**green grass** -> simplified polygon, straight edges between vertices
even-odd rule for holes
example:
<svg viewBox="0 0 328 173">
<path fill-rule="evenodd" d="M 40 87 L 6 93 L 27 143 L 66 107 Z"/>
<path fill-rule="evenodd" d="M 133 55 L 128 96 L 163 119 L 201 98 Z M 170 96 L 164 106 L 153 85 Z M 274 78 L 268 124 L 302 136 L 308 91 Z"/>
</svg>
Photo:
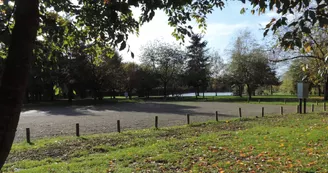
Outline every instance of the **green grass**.
<svg viewBox="0 0 328 173">
<path fill-rule="evenodd" d="M 214 122 L 195 124 L 187 126 L 131 131 L 126 131 L 120 134 L 116 133 L 96 135 L 81 137 L 62 137 L 38 140 L 32 145 L 21 143 L 14 144 L 12 151 L 3 172 L 18 172 L 22 173 L 67 172 L 168 172 L 216 172 L 220 171 L 233 172 L 328 172 L 328 144 L 328 116 L 324 114 L 308 114 L 301 115 L 271 116 L 260 118 Z"/>
</svg>

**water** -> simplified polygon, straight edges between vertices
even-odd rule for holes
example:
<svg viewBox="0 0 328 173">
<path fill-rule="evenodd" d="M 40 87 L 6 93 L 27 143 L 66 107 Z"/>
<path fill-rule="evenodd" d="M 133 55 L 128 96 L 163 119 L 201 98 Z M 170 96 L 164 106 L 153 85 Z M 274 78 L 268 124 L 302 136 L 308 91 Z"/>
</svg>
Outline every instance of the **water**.
<svg viewBox="0 0 328 173">
<path fill-rule="evenodd" d="M 234 94 L 231 92 L 217 92 L 217 96 L 231 96 Z M 185 93 L 180 96 L 186 97 L 195 96 L 195 93 Z M 216 93 L 214 92 L 205 92 L 204 95 L 207 96 L 216 96 Z M 199 96 L 202 97 L 203 95 L 203 93 L 199 93 Z"/>
</svg>

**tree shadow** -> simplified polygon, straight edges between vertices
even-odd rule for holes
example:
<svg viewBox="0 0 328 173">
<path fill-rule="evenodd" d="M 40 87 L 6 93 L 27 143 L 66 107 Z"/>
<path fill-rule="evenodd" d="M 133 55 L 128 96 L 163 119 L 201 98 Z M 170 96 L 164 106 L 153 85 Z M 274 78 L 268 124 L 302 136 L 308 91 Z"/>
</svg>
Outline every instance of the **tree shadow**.
<svg viewBox="0 0 328 173">
<path fill-rule="evenodd" d="M 189 113 L 192 116 L 215 116 L 214 112 L 199 110 L 201 108 L 198 106 L 184 105 L 171 103 L 161 102 L 143 102 L 141 103 L 126 103 L 104 104 L 99 105 L 77 106 L 43 106 L 31 108 L 25 108 L 22 112 L 23 116 L 33 115 L 31 116 L 40 115 L 47 115 L 70 116 L 91 116 L 104 115 L 108 114 L 108 115 L 126 112 L 127 113 L 129 112 L 157 114 L 173 114 L 179 116 L 184 116 Z M 220 114 L 218 115 L 224 117 L 236 117 L 236 115 Z"/>
</svg>

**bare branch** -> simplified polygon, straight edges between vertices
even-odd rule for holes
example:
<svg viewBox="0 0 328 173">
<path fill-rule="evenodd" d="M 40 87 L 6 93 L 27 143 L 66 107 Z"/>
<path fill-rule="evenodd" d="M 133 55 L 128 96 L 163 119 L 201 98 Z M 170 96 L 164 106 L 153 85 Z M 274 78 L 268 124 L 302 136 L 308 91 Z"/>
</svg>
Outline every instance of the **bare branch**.
<svg viewBox="0 0 328 173">
<path fill-rule="evenodd" d="M 302 55 L 293 57 L 289 58 L 287 58 L 275 60 L 272 59 L 268 61 L 272 62 L 280 62 L 287 61 L 300 58 L 312 58 L 321 60 L 320 57 L 311 55 Z"/>
</svg>

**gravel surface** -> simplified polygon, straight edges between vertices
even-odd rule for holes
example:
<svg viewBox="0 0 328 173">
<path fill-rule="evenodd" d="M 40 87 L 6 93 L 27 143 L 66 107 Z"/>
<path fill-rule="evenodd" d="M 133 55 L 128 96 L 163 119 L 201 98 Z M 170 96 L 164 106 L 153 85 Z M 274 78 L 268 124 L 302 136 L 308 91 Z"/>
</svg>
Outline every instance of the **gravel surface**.
<svg viewBox="0 0 328 173">
<path fill-rule="evenodd" d="M 159 116 L 159 127 L 178 125 L 182 125 L 186 123 L 186 114 L 190 114 L 191 122 L 204 122 L 210 120 L 215 120 L 214 112 L 219 110 L 219 119 L 229 119 L 239 117 L 238 108 L 242 108 L 242 117 L 251 116 L 261 116 L 261 108 L 265 107 L 265 114 L 276 114 L 280 113 L 280 105 L 274 105 L 249 104 L 233 103 L 209 102 L 146 102 L 144 103 L 123 103 L 107 105 L 91 106 L 79 106 L 57 107 L 45 107 L 29 110 L 22 112 L 16 135 L 15 141 L 21 141 L 25 139 L 25 128 L 30 128 L 32 140 L 36 138 L 64 135 L 75 135 L 75 124 L 79 122 L 81 135 L 88 134 L 112 132 L 116 132 L 116 124 L 117 120 L 121 120 L 121 130 L 150 128 L 154 126 L 154 117 Z M 288 113 L 295 112 L 295 106 L 284 106 L 284 113 Z"/>
</svg>

